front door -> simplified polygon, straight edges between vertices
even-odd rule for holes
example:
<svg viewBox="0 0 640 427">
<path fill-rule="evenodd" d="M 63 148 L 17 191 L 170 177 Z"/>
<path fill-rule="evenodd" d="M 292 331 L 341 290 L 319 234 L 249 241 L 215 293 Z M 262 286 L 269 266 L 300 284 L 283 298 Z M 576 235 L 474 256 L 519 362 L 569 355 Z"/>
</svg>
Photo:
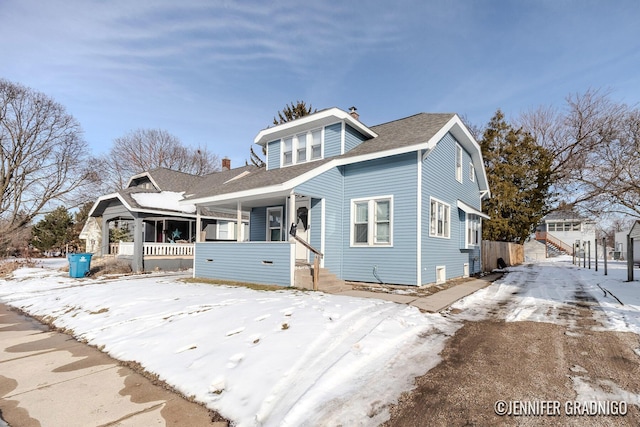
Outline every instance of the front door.
<svg viewBox="0 0 640 427">
<path fill-rule="evenodd" d="M 296 198 L 296 235 L 300 238 L 308 243 L 310 234 L 309 232 L 310 220 L 310 202 L 309 198 Z M 309 250 L 299 242 L 296 241 L 296 260 L 303 260 L 307 262 L 309 258 Z"/>
</svg>

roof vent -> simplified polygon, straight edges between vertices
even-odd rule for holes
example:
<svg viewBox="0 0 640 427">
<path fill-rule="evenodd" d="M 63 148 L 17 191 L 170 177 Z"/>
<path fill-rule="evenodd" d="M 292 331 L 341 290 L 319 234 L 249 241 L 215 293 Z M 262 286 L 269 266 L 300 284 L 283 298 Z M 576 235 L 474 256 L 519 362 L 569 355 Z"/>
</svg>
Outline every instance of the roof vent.
<svg viewBox="0 0 640 427">
<path fill-rule="evenodd" d="M 349 113 L 354 119 L 359 120 L 359 114 L 357 113 L 357 109 L 355 106 L 351 106 L 349 110 Z"/>
</svg>

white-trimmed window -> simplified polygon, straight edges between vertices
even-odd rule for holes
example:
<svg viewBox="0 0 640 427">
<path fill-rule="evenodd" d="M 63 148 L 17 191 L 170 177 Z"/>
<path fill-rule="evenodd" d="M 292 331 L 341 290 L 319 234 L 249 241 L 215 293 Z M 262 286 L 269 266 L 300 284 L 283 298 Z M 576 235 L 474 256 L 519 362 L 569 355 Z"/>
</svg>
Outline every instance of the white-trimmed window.
<svg viewBox="0 0 640 427">
<path fill-rule="evenodd" d="M 235 223 L 230 221 L 218 221 L 218 233 L 217 238 L 220 240 L 231 240 L 235 239 L 235 228 L 234 230 Z"/>
<path fill-rule="evenodd" d="M 352 237 L 351 242 L 353 246 L 392 246 L 393 216 L 393 196 L 385 196 L 376 198 L 352 200 L 351 208 L 352 214 Z"/>
<path fill-rule="evenodd" d="M 282 140 L 283 154 L 283 160 L 282 164 L 285 165 L 289 165 L 293 164 L 293 138 L 289 137 L 291 138 L 285 138 Z"/>
<path fill-rule="evenodd" d="M 307 161 L 307 133 L 303 133 L 296 135 L 294 140 L 296 147 L 296 163 L 303 163 Z"/>
<path fill-rule="evenodd" d="M 282 165 L 286 166 L 308 162 L 308 161 L 321 159 L 323 154 L 322 139 L 322 128 L 300 133 L 290 137 L 281 139 L 282 153 Z"/>
<path fill-rule="evenodd" d="M 450 234 L 450 205 L 433 198 L 432 197 L 430 207 L 430 235 L 434 237 L 449 238 Z"/>
<path fill-rule="evenodd" d="M 476 246 L 480 244 L 481 238 L 481 220 L 479 216 L 474 214 L 467 214 L 467 246 Z"/>
<path fill-rule="evenodd" d="M 311 132 L 311 160 L 316 160 L 322 158 L 322 130 L 318 129 Z"/>
<path fill-rule="evenodd" d="M 283 241 L 283 207 L 273 207 L 267 209 L 267 241 Z"/>
<path fill-rule="evenodd" d="M 462 170 L 462 149 L 460 145 L 456 144 L 456 179 L 460 182 L 462 182 L 463 175 Z"/>
<path fill-rule="evenodd" d="M 469 167 L 469 178 L 471 182 L 475 182 L 475 168 L 472 162 L 471 164 L 470 162 Z"/>
</svg>

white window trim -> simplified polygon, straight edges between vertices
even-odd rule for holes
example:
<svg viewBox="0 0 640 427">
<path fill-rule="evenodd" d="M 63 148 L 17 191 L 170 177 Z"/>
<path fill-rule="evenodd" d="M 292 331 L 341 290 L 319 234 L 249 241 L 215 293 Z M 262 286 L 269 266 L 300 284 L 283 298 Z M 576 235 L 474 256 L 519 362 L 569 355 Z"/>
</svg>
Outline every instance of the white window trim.
<svg viewBox="0 0 640 427">
<path fill-rule="evenodd" d="M 269 222 L 270 211 L 279 211 L 280 216 L 281 220 L 280 229 L 281 240 L 284 235 L 284 226 L 285 220 L 282 206 L 278 206 L 274 207 L 268 207 L 266 210 L 266 241 L 271 241 L 271 229 Z"/>
<path fill-rule="evenodd" d="M 435 266 L 436 278 L 436 284 L 441 284 L 446 283 L 446 267 L 445 265 Z M 439 272 L 442 271 L 442 278 L 439 278 Z"/>
<path fill-rule="evenodd" d="M 462 159 L 463 157 L 462 152 L 463 154 L 462 147 L 458 144 L 456 144 L 455 172 L 456 176 L 456 180 L 461 183 L 463 182 L 463 174 Z"/>
<path fill-rule="evenodd" d="M 475 182 L 475 168 L 472 162 L 470 162 L 469 165 L 469 178 L 471 182 Z"/>
<path fill-rule="evenodd" d="M 430 197 L 429 210 L 429 236 L 431 237 L 443 239 L 451 239 L 451 205 L 443 201 L 433 197 Z M 449 215 L 448 215 L 446 235 L 441 236 L 436 233 L 433 232 L 431 225 L 432 217 L 431 206 L 433 202 L 435 202 L 448 207 L 448 211 Z"/>
<path fill-rule="evenodd" d="M 482 229 L 481 228 L 481 217 L 474 214 L 466 213 L 466 223 L 465 232 L 466 246 L 467 248 L 472 247 L 476 247 L 480 245 Z M 477 225 L 476 228 L 478 235 L 477 234 L 478 240 L 476 243 L 470 242 L 470 233 L 469 233 L 471 226 L 474 222 Z"/>
<path fill-rule="evenodd" d="M 394 199 L 393 195 L 389 195 L 385 196 L 381 196 L 351 199 L 350 204 L 351 213 L 350 216 L 350 247 L 393 247 Z M 379 243 L 375 243 L 375 203 L 380 201 L 389 201 L 389 242 Z M 367 222 L 368 228 L 368 243 L 355 243 L 355 226 L 356 212 L 355 205 L 362 202 L 368 202 L 368 218 Z"/>
<path fill-rule="evenodd" d="M 290 135 L 280 139 L 280 145 L 281 167 L 286 167 L 320 160 L 324 159 L 325 147 L 325 127 L 319 127 L 321 128 L 316 128 Z M 312 159 L 313 133 L 318 131 L 320 132 L 320 157 L 318 158 Z M 305 148 L 306 158 L 303 162 L 298 159 L 298 152 L 300 145 L 300 139 L 297 137 L 303 134 L 305 135 L 305 142 L 304 140 Z M 285 146 L 284 141 L 287 139 L 291 139 L 291 154 L 292 158 L 291 163 L 285 164 L 285 152 L 284 148 Z"/>
<path fill-rule="evenodd" d="M 292 135 L 291 137 L 283 138 L 280 140 L 281 154 L 281 167 L 283 167 L 290 166 L 295 164 L 294 160 L 295 158 L 295 150 L 294 143 Z M 285 153 L 288 151 L 285 151 L 285 140 L 290 138 L 291 140 L 291 163 L 285 163 Z"/>
</svg>

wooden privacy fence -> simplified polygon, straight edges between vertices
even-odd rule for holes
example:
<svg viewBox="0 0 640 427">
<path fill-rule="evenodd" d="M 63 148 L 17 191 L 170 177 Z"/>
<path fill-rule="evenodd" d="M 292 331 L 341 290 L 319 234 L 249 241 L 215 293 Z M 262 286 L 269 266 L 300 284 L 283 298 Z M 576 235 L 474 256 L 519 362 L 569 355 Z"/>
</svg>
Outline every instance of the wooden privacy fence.
<svg viewBox="0 0 640 427">
<path fill-rule="evenodd" d="M 524 263 L 524 246 L 519 244 L 506 242 L 486 241 L 482 240 L 482 266 L 484 271 L 491 271 L 498 268 L 498 259 L 502 258 L 507 266 L 518 265 Z"/>
</svg>

